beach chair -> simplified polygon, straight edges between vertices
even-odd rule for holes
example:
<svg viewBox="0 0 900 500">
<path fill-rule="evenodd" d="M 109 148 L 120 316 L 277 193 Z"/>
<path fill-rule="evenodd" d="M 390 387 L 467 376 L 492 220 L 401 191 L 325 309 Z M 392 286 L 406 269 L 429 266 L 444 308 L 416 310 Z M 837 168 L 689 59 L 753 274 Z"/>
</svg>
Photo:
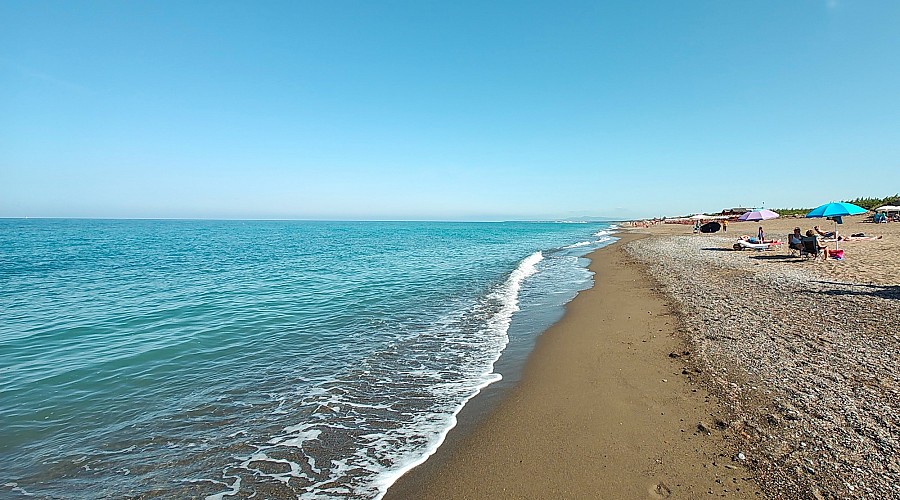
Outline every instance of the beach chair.
<svg viewBox="0 0 900 500">
<path fill-rule="evenodd" d="M 810 237 L 809 236 L 801 238 L 800 257 L 804 257 L 808 258 L 811 257 L 815 259 L 823 252 L 823 248 L 819 244 L 817 237 L 814 236 Z"/>
<path fill-rule="evenodd" d="M 799 243 L 792 243 L 791 241 L 794 236 L 793 234 L 788 234 L 785 240 L 788 242 L 788 248 L 792 257 L 799 254 L 798 253 L 802 252 L 802 243 L 798 242 Z"/>
<path fill-rule="evenodd" d="M 747 241 L 743 240 L 739 240 L 732 246 L 736 250 L 750 249 L 759 251 L 768 250 L 774 245 L 780 244 L 779 242 L 761 243 L 751 243 Z"/>
</svg>

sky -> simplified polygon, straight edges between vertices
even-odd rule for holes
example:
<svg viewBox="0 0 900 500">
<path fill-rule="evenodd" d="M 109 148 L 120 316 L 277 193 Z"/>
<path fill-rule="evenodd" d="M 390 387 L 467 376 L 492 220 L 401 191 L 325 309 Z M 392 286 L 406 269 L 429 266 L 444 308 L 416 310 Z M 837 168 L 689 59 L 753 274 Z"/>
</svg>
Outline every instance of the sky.
<svg viewBox="0 0 900 500">
<path fill-rule="evenodd" d="M 900 1 L 848 0 L 442 1 L 77 1 L 3 0 L 0 11 L 0 217 L 235 218 L 491 220 L 601 216 L 631 218 L 719 211 L 727 207 L 801 208 L 856 197 L 884 197 L 900 191 Z"/>
</svg>

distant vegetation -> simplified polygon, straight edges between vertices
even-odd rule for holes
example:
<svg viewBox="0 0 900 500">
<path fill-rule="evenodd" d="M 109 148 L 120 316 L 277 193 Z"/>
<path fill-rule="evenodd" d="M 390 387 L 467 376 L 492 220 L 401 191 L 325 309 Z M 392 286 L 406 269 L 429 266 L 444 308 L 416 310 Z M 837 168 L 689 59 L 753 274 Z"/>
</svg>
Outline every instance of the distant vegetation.
<svg viewBox="0 0 900 500">
<path fill-rule="evenodd" d="M 872 210 L 880 206 L 887 205 L 900 205 L 900 193 L 883 198 L 866 198 L 860 197 L 855 199 L 843 201 L 855 204 L 868 210 Z M 772 210 L 783 216 L 800 215 L 804 215 L 815 207 L 807 208 L 781 208 Z"/>
<path fill-rule="evenodd" d="M 776 212 L 782 216 L 800 215 L 804 215 L 813 209 L 812 208 L 780 208 L 776 209 L 771 209 Z"/>
<path fill-rule="evenodd" d="M 853 200 L 845 200 L 851 203 L 855 204 L 868 210 L 872 210 L 880 206 L 887 205 L 896 205 L 900 204 L 900 194 L 895 194 L 895 195 L 882 198 L 857 198 Z"/>
</svg>

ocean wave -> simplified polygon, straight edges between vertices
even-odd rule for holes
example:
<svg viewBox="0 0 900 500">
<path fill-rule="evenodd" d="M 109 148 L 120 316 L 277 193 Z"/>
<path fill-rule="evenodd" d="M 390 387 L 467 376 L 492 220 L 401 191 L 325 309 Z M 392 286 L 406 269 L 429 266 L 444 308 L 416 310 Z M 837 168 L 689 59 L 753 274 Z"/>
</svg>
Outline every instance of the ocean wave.
<svg viewBox="0 0 900 500">
<path fill-rule="evenodd" d="M 235 462 L 222 471 L 221 478 L 209 479 L 209 483 L 221 485 L 223 490 L 208 496 L 208 500 L 218 500 L 238 494 L 244 482 L 262 480 L 289 486 L 302 498 L 320 498 L 324 495 L 357 498 L 381 498 L 399 477 L 428 459 L 440 446 L 457 423 L 457 415 L 468 402 L 486 387 L 503 378 L 493 368 L 509 341 L 508 331 L 514 314 L 519 310 L 519 297 L 523 283 L 538 271 L 538 264 L 545 258 L 541 252 L 535 252 L 521 261 L 505 280 L 470 307 L 441 322 L 431 330 L 398 342 L 375 354 L 337 380 L 324 382 L 301 402 L 302 407 L 316 408 L 298 424 L 289 426 L 263 443 L 246 443 L 253 451 L 235 457 Z"/>
<path fill-rule="evenodd" d="M 591 280 L 582 257 L 610 236 L 590 236 L 606 225 L 534 223 L 383 223 L 41 221 L 42 231 L 4 231 L 18 247 L 15 261 L 26 264 L 47 242 L 39 235 L 52 235 L 65 258 L 52 276 L 38 275 L 8 283 L 13 291 L 0 298 L 0 372 L 4 373 L 1 417 L 12 423 L 0 432 L 9 480 L 37 495 L 62 496 L 88 481 L 104 483 L 103 493 L 84 497 L 120 496 L 128 491 L 165 497 L 226 498 L 255 496 L 377 498 L 403 473 L 429 457 L 441 445 L 467 401 L 503 376 L 514 381 L 532 342 L 579 289 Z M 1 227 L 34 224 L 0 220 Z M 108 423 L 110 411 L 121 418 Z M 72 241 L 87 241 L 73 250 Z"/>
</svg>

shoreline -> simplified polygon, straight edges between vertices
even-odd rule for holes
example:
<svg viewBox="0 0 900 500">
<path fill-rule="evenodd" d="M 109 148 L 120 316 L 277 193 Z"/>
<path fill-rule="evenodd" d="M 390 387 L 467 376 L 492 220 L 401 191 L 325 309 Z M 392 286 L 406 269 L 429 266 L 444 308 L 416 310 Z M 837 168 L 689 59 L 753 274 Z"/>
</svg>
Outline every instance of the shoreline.
<svg viewBox="0 0 900 500">
<path fill-rule="evenodd" d="M 459 413 L 457 426 L 447 435 L 445 442 L 429 459 L 400 478 L 389 488 L 384 498 L 437 498 L 556 497 L 655 498 L 714 494 L 743 498 L 755 497 L 760 492 L 742 465 L 731 460 L 732 451 L 721 435 L 697 429 L 710 427 L 720 412 L 716 401 L 696 381 L 686 345 L 677 335 L 678 320 L 646 271 L 623 250 L 629 242 L 644 236 L 622 231 L 619 241 L 589 254 L 595 285 L 579 293 L 566 307 L 564 316 L 540 336 L 525 363 L 519 383 L 509 389 L 485 389 Z"/>
</svg>

